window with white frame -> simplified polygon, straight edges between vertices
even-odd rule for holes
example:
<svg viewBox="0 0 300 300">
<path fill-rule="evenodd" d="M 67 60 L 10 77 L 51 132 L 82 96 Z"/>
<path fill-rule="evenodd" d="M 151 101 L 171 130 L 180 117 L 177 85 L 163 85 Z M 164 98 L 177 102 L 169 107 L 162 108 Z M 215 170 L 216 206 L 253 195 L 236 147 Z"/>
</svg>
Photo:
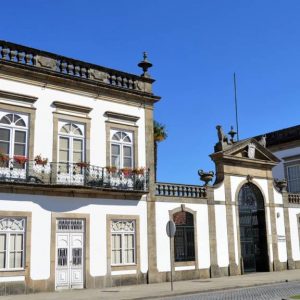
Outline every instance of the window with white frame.
<svg viewBox="0 0 300 300">
<path fill-rule="evenodd" d="M 27 156 L 28 132 L 28 124 L 29 120 L 28 115 L 21 114 L 17 113 L 8 113 L 0 110 L 0 152 L 5 155 L 12 159 L 15 156 Z"/>
<path fill-rule="evenodd" d="M 118 168 L 132 168 L 133 166 L 133 133 L 131 132 L 127 132 L 115 130 L 111 130 L 111 165 Z"/>
<path fill-rule="evenodd" d="M 0 218 L 0 270 L 15 270 L 24 269 L 24 254 L 25 232 L 25 226 L 26 222 L 25 218 L 3 217 L 5 218 Z"/>
<path fill-rule="evenodd" d="M 58 140 L 59 146 L 58 152 L 59 160 L 60 164 L 64 164 L 66 167 L 71 163 L 76 163 L 84 161 L 85 157 L 85 129 L 83 124 L 80 124 L 71 122 L 67 122 L 59 121 L 59 142 Z"/>
<path fill-rule="evenodd" d="M 113 220 L 111 223 L 111 256 L 112 265 L 119 265 L 134 264 L 136 263 L 135 246 L 135 220 Z"/>
<path fill-rule="evenodd" d="M 290 165 L 286 166 L 286 170 L 288 183 L 288 191 L 292 193 L 299 193 L 300 191 L 300 164 L 296 164 L 294 165 Z"/>
</svg>

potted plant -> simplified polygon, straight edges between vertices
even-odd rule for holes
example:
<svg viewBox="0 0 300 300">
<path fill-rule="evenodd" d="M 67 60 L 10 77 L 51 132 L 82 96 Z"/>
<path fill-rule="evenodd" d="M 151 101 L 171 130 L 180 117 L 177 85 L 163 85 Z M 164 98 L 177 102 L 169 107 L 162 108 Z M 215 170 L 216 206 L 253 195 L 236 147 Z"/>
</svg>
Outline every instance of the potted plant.
<svg viewBox="0 0 300 300">
<path fill-rule="evenodd" d="M 115 173 L 117 171 L 117 167 L 113 166 L 107 166 L 106 169 L 109 173 Z"/>
<path fill-rule="evenodd" d="M 42 157 L 41 155 L 37 155 L 34 160 L 35 160 L 35 161 L 37 165 L 41 165 L 45 166 L 48 162 L 48 158 L 42 158 Z"/>
<path fill-rule="evenodd" d="M 126 176 L 130 176 L 133 172 L 134 171 L 130 168 L 125 168 L 121 169 L 121 172 Z"/>
<path fill-rule="evenodd" d="M 77 162 L 76 165 L 77 166 L 81 168 L 85 168 L 89 167 L 90 164 L 87 162 Z"/>
<path fill-rule="evenodd" d="M 15 162 L 23 166 L 28 160 L 29 159 L 25 156 L 21 155 L 14 155 L 14 157 L 13 157 Z"/>
<path fill-rule="evenodd" d="M 145 168 L 143 167 L 139 168 L 134 168 L 132 172 L 133 174 L 140 175 L 144 175 L 145 171 Z"/>
<path fill-rule="evenodd" d="M 1 162 L 5 162 L 9 161 L 9 156 L 8 155 L 1 152 L 0 153 L 0 160 Z"/>
</svg>

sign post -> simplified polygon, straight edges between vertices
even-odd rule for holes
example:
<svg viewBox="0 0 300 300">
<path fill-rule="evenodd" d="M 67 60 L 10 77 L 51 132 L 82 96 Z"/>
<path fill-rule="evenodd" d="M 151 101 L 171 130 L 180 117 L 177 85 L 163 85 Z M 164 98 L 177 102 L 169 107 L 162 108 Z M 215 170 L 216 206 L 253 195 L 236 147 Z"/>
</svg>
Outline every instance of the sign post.
<svg viewBox="0 0 300 300">
<path fill-rule="evenodd" d="M 173 263 L 172 250 L 171 239 L 175 236 L 176 230 L 176 226 L 173 220 L 169 220 L 167 223 L 166 230 L 168 237 L 169 235 L 170 243 L 170 277 L 171 287 L 171 291 L 173 291 Z"/>
</svg>

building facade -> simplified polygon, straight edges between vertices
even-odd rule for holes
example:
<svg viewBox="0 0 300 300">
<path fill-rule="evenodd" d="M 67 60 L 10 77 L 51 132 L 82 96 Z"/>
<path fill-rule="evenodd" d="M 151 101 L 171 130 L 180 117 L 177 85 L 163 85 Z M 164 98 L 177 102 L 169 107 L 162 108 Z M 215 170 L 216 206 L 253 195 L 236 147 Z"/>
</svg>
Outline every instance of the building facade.
<svg viewBox="0 0 300 300">
<path fill-rule="evenodd" d="M 139 64 L 144 74 L 137 76 L 0 40 L 0 294 L 24 293 L 76 288 L 97 288 L 117 285 L 168 281 L 172 271 L 176 280 L 234 275 L 252 272 L 292 269 L 300 266 L 299 230 L 300 218 L 300 197 L 296 194 L 288 194 L 283 184 L 274 184 L 272 169 L 279 163 L 279 159 L 254 138 L 239 142 L 228 139 L 218 126 L 218 142 L 211 157 L 216 165 L 216 182 L 212 185 L 196 186 L 154 182 L 153 106 L 160 98 L 152 93 L 153 81 L 147 71 L 151 65 L 146 58 Z M 172 219 L 176 225 L 176 236 L 170 240 L 166 233 L 166 223 Z M 204 173 L 209 179 L 213 175 Z M 171 269 L 170 258 L 174 263 Z"/>
</svg>

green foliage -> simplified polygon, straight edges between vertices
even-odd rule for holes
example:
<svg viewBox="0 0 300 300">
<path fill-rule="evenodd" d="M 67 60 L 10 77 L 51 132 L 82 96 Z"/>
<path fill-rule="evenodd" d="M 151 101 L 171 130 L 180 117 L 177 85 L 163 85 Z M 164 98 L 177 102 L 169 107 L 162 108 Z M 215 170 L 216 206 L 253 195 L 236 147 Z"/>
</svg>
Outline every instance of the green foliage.
<svg viewBox="0 0 300 300">
<path fill-rule="evenodd" d="M 154 121 L 154 141 L 156 142 L 160 142 L 165 140 L 168 136 L 165 126 L 165 125 L 162 124 L 157 122 L 158 121 Z"/>
</svg>

